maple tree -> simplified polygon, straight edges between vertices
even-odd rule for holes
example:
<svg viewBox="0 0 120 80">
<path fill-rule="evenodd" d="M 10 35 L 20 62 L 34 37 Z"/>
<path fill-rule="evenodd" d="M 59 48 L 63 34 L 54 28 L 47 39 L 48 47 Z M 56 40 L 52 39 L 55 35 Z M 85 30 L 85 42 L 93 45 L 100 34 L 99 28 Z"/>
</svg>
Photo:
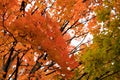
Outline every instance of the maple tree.
<svg viewBox="0 0 120 80">
<path fill-rule="evenodd" d="M 49 17 L 45 16 L 43 17 L 44 14 L 42 9 L 43 9 L 46 7 L 45 2 L 41 1 L 36 1 L 34 5 L 31 4 L 33 4 L 33 1 L 17 1 L 15 0 L 11 2 L 11 0 L 1 0 L 0 3 L 1 21 L 0 26 L 1 24 L 1 60 L 1 79 L 13 79 L 11 78 L 18 79 L 24 79 L 39 78 L 44 79 L 45 76 L 44 77 L 40 77 L 44 75 L 48 75 L 54 72 L 58 73 L 59 74 L 56 70 L 56 69 L 62 73 L 67 75 L 70 71 L 67 70 L 67 66 L 68 68 L 71 64 L 77 65 L 74 59 L 72 64 L 72 58 L 71 61 L 68 56 L 68 54 L 67 45 L 60 32 L 58 26 L 59 26 L 57 22 L 56 23 L 52 21 Z M 29 11 L 26 11 L 27 4 L 27 3 L 32 5 L 31 6 L 32 8 L 27 9 Z M 54 66 L 55 63 L 56 65 L 56 61 L 60 66 L 61 67 Z M 47 56 L 48 54 L 49 59 L 48 61 Z M 40 70 L 40 68 L 42 68 L 45 70 Z M 39 60 L 42 58 L 44 60 Z M 46 72 L 46 74 L 43 73 Z M 42 74 L 37 74 L 40 73 Z M 37 5 L 37 9 L 36 7 Z M 36 55 L 36 59 L 35 57 Z M 49 64 L 48 62 L 49 60 Z"/>
<path fill-rule="evenodd" d="M 9 79 L 28 80 L 32 79 L 35 80 L 39 79 L 44 80 L 49 78 L 50 79 L 66 79 L 70 78 L 74 76 L 75 68 L 80 66 L 79 65 L 75 60 L 75 54 L 73 53 L 76 53 L 80 51 L 85 52 L 83 48 L 86 48 L 86 44 L 89 44 L 90 41 L 83 42 L 89 33 L 90 34 L 96 34 L 98 31 L 100 26 L 96 26 L 95 28 L 93 27 L 97 24 L 96 17 L 94 11 L 98 5 L 96 4 L 101 4 L 101 0 L 97 1 L 98 0 L 0 0 L 0 31 L 1 29 L 0 36 L 0 71 L 1 69 L 0 75 L 0 79 Z M 71 44 L 73 40 L 80 40 L 80 43 L 76 46 L 72 46 Z M 73 36 L 72 36 L 68 33 L 73 30 Z"/>
</svg>

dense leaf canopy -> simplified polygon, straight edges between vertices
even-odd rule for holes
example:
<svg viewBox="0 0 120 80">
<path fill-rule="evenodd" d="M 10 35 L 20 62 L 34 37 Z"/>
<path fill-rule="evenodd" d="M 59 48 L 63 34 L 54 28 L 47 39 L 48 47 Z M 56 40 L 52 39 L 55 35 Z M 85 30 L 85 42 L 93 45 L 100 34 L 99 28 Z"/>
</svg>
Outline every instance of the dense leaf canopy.
<svg viewBox="0 0 120 80">
<path fill-rule="evenodd" d="M 120 64 L 120 36 L 119 38 L 120 32 L 120 0 L 111 0 L 113 1 L 108 0 L 0 0 L 0 80 L 58 80 L 114 80 L 120 80 L 120 68 L 119 70 Z"/>
</svg>

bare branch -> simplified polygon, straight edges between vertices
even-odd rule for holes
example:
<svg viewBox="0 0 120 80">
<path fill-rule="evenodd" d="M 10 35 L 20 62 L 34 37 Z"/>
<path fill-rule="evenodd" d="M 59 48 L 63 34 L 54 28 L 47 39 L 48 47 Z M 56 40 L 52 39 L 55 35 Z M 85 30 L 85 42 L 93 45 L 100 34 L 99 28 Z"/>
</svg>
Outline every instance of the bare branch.
<svg viewBox="0 0 120 80">
<path fill-rule="evenodd" d="M 40 8 L 38 7 L 30 14 L 32 15 Z"/>
<path fill-rule="evenodd" d="M 77 23 L 79 19 L 77 20 L 69 27 L 68 27 L 66 31 L 63 31 L 65 32 L 61 35 L 65 35 L 68 31 L 69 30 L 74 27 L 76 23 Z"/>
<path fill-rule="evenodd" d="M 108 73 L 110 73 L 110 72 L 107 72 L 106 74 L 103 74 L 107 76 L 102 77 L 99 78 L 99 80 L 102 80 L 106 78 L 115 74 L 119 73 L 120 71 L 116 71 L 110 74 L 108 74 Z M 106 75 L 107 73 L 108 75 Z"/>
<path fill-rule="evenodd" d="M 69 23 L 69 22 L 70 21 L 66 20 L 62 27 L 61 26 L 60 30 L 62 33 L 66 27 Z"/>
<path fill-rule="evenodd" d="M 77 79 L 77 80 L 81 80 L 82 78 L 88 74 L 89 73 L 84 72 L 86 73 L 84 73 L 78 78 Z"/>
<path fill-rule="evenodd" d="M 42 62 L 38 62 L 38 60 L 44 55 L 40 55 L 42 56 L 39 56 L 37 60 L 36 61 L 36 62 L 30 71 L 29 75 L 30 74 L 35 73 L 35 71 L 36 71 L 41 67 L 42 67 L 43 62 L 42 64 Z"/>
<path fill-rule="evenodd" d="M 3 64 L 3 68 L 2 68 L 4 72 L 5 72 L 7 73 L 2 76 L 4 77 L 5 79 L 8 71 L 8 67 L 9 68 L 11 62 L 11 58 L 14 50 L 14 46 L 12 47 L 11 47 L 10 51 L 9 49 L 10 53 L 9 56 L 5 64 Z"/>
<path fill-rule="evenodd" d="M 46 12 L 48 8 L 50 8 L 54 5 L 54 1 L 52 4 L 44 9 L 43 10 L 41 13 L 41 15 L 45 15 Z"/>
<path fill-rule="evenodd" d="M 51 72 L 46 74 L 46 76 L 51 74 L 57 71 L 55 70 L 54 70 Z"/>
<path fill-rule="evenodd" d="M 69 55 L 73 54 L 78 51 L 83 50 L 83 49 L 76 50 L 80 47 L 81 44 L 82 46 L 83 42 L 86 38 L 88 34 L 85 35 L 85 36 L 79 44 L 72 50 L 71 51 L 69 54 Z"/>
<path fill-rule="evenodd" d="M 87 34 L 89 33 L 87 32 L 84 33 L 79 35 L 75 35 L 70 39 L 65 42 L 70 43 L 73 39 L 78 38 Z"/>
<path fill-rule="evenodd" d="M 20 64 L 19 57 L 17 55 L 17 61 L 16 68 L 15 72 L 16 70 L 15 77 L 14 79 L 17 80 L 18 69 Z"/>
<path fill-rule="evenodd" d="M 2 25 L 5 31 L 7 31 L 10 35 L 11 36 L 12 36 L 15 41 L 13 42 L 16 43 L 17 43 L 17 41 L 13 34 L 5 27 L 5 16 L 6 12 L 4 12 L 2 18 Z"/>
</svg>

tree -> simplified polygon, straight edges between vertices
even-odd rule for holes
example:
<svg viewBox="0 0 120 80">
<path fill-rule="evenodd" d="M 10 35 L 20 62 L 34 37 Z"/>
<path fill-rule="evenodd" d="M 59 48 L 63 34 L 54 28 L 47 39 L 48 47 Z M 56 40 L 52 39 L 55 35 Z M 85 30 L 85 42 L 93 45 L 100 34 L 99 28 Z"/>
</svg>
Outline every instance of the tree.
<svg viewBox="0 0 120 80">
<path fill-rule="evenodd" d="M 1 72 L 0 74 L 0 78 L 4 80 L 5 79 L 21 79 L 26 80 L 33 79 L 37 80 L 38 79 L 44 79 L 51 78 L 49 79 L 58 78 L 71 78 L 71 77 L 74 73 L 75 68 L 80 66 L 79 65 L 75 60 L 74 57 L 74 53 L 79 52 L 79 47 L 86 44 L 90 42 L 88 41 L 84 43 L 83 42 L 89 32 L 90 31 L 94 33 L 92 26 L 96 24 L 92 24 L 92 23 L 96 23 L 95 13 L 94 15 L 93 11 L 95 8 L 97 3 L 101 3 L 101 1 L 87 0 L 86 1 L 80 0 L 27 0 L 0 0 L 0 31 L 1 29 L 0 36 L 0 68 Z M 71 46 L 71 42 L 76 39 L 82 40 L 81 41 L 77 46 Z M 73 30 L 74 32 L 74 36 L 70 36 L 69 31 L 70 31 Z M 83 30 L 86 28 L 84 27 L 87 27 L 87 30 Z M 89 26 L 85 26 L 86 24 Z"/>
<path fill-rule="evenodd" d="M 120 64 L 120 49 L 119 42 L 120 38 L 119 36 L 120 34 L 119 29 L 120 23 L 119 25 L 120 19 L 119 20 L 120 14 L 119 16 L 120 12 L 119 7 L 120 2 L 119 0 L 115 0 L 109 1 L 110 0 L 106 0 L 97 8 L 95 9 L 96 13 L 98 24 L 96 25 L 100 27 L 100 30 L 94 34 L 93 33 L 94 37 L 93 40 L 93 44 L 92 44 L 85 50 L 85 54 L 84 55 L 80 57 L 79 61 L 84 65 L 81 66 L 85 67 L 82 69 L 82 72 L 80 72 L 80 69 L 77 71 L 81 73 L 83 73 L 83 76 L 79 76 L 78 79 L 87 80 L 119 80 L 120 78 L 120 68 L 119 70 Z"/>
<path fill-rule="evenodd" d="M 72 73 L 66 69 L 72 64 L 77 65 L 77 64 L 74 60 L 69 58 L 68 56 L 68 52 L 66 43 L 62 36 L 61 32 L 59 30 L 58 26 L 59 26 L 57 22 L 53 22 L 49 17 L 45 16 L 44 15 L 43 11 L 39 10 L 42 9 L 47 8 L 47 6 L 45 6 L 46 2 L 35 2 L 35 5 L 31 5 L 32 8 L 27 7 L 26 3 L 31 4 L 33 3 L 33 1 L 29 2 L 30 1 L 17 1 L 15 0 L 11 2 L 11 0 L 2 0 L 0 1 L 1 9 L 0 8 L 1 15 L 0 13 L 1 20 L 0 24 L 1 32 L 1 40 L 0 38 L 1 44 L 0 42 L 1 48 L 0 47 L 1 55 L 0 53 L 1 59 L 0 58 L 1 64 L 1 66 L 0 64 L 1 70 L 1 79 L 37 79 L 41 78 L 40 79 L 47 77 L 45 76 L 50 77 L 49 74 L 56 75 L 66 74 L 67 77 L 68 75 L 67 74 Z M 60 66 L 55 66 L 55 65 L 59 64 Z M 40 8 L 43 7 L 45 7 L 44 8 Z M 61 74 L 58 73 L 61 72 Z M 25 10 L 27 9 L 28 11 Z M 37 5 L 37 9 L 36 7 Z"/>
</svg>

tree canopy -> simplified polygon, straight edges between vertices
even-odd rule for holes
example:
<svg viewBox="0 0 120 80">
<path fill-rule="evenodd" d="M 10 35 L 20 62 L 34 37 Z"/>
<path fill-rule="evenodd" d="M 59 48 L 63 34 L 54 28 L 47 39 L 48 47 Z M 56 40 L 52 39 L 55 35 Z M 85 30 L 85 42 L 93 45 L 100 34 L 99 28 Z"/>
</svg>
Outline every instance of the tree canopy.
<svg viewBox="0 0 120 80">
<path fill-rule="evenodd" d="M 118 8 L 119 3 L 120 5 L 120 1 L 116 0 L 110 1 L 106 0 L 104 1 L 103 1 L 102 5 L 98 7 L 95 11 L 96 11 L 97 20 L 99 24 L 96 26 L 100 26 L 100 29 L 98 33 L 94 34 L 93 44 L 89 45 L 91 46 L 87 48 L 86 51 L 85 55 L 81 56 L 79 60 L 80 60 L 81 64 L 82 62 L 84 66 L 84 73 L 86 73 L 85 77 L 83 78 L 86 80 L 86 79 L 95 80 L 119 80 L 120 78 L 120 68 L 119 70 L 120 64 L 120 39 L 119 35 L 120 35 L 119 29 L 120 31 L 119 25 L 120 27 L 119 20 L 120 22 L 119 16 L 120 18 L 120 10 Z"/>
<path fill-rule="evenodd" d="M 119 38 L 120 32 L 120 4 L 120 0 L 113 0 L 111 1 L 107 0 L 101 1 L 103 0 L 0 0 L 0 72 L 0 80 L 58 80 L 119 80 L 120 71 L 119 66 L 120 68 L 120 54 L 119 56 L 120 50 L 120 36 Z M 76 44 L 73 42 L 77 42 Z"/>
</svg>

